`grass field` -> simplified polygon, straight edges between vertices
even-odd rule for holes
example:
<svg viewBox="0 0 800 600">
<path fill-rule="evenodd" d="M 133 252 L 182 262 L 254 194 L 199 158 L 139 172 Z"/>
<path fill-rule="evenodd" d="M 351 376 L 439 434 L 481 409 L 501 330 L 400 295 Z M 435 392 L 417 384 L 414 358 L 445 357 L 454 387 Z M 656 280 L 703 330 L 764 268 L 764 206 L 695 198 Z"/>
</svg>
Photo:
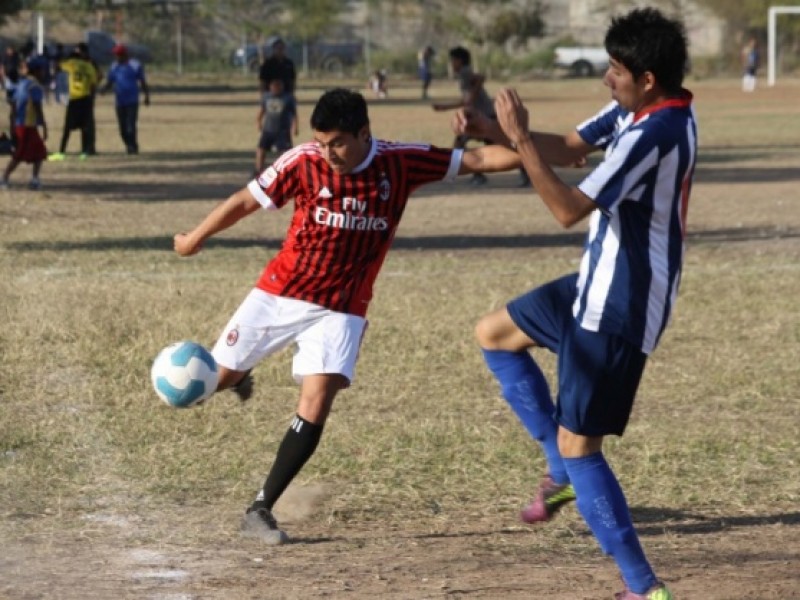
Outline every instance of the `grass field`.
<svg viewBox="0 0 800 600">
<path fill-rule="evenodd" d="M 585 223 L 562 231 L 532 191 L 517 188 L 516 172 L 492 176 L 489 186 L 475 190 L 465 182 L 425 187 L 412 202 L 378 282 L 354 386 L 338 398 L 319 449 L 281 503 L 278 514 L 296 543 L 274 549 L 237 537 L 238 520 L 260 485 L 296 406 L 288 353 L 257 367 L 255 397 L 244 406 L 226 392 L 197 410 L 170 410 L 151 391 L 148 368 L 160 347 L 187 337 L 210 346 L 283 238 L 289 212 L 258 214 L 210 241 L 199 256 L 182 260 L 171 251 L 173 233 L 192 227 L 212 206 L 248 181 L 256 139 L 256 93 L 246 87 L 188 83 L 155 86 L 152 106 L 140 109 L 140 156 L 126 157 L 117 134 L 110 97 L 98 101 L 98 157 L 44 164 L 42 192 L 27 192 L 28 166 L 20 167 L 0 202 L 0 598 L 156 598 L 169 600 L 263 598 L 608 598 L 621 587 L 611 561 L 603 558 L 573 507 L 544 528 L 519 525 L 516 512 L 528 499 L 545 464 L 504 403 L 483 364 L 471 332 L 479 316 L 536 284 L 577 268 Z M 671 326 L 649 364 L 626 436 L 607 443 L 607 454 L 625 489 L 646 550 L 679 599 L 800 598 L 800 307 L 800 104 L 800 82 L 787 80 L 746 95 L 730 80 L 687 82 L 695 93 L 700 129 L 699 165 L 689 212 L 688 251 L 680 299 Z M 599 109 L 609 97 L 599 80 L 528 82 L 521 86 L 535 128 L 564 131 Z M 450 145 L 448 117 L 417 101 L 417 88 L 393 87 L 390 99 L 370 103 L 373 132 L 380 137 Z M 301 88 L 301 140 L 309 137 L 307 118 L 322 86 Z M 64 109 L 49 105 L 52 150 L 60 135 Z M 452 97 L 453 82 L 436 82 L 435 97 Z M 552 378 L 553 357 L 537 354 Z M 561 171 L 576 183 L 587 170 Z"/>
</svg>

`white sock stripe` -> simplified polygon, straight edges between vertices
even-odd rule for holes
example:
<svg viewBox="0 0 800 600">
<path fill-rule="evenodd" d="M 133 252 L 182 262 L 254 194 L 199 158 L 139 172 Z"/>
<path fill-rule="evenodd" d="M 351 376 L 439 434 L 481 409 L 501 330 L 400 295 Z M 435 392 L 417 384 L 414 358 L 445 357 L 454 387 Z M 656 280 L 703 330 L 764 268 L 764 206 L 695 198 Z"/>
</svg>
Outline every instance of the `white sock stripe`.
<svg viewBox="0 0 800 600">
<path fill-rule="evenodd" d="M 303 422 L 299 417 L 295 416 L 292 422 L 290 427 L 297 433 L 301 431 L 303 424 Z"/>
</svg>

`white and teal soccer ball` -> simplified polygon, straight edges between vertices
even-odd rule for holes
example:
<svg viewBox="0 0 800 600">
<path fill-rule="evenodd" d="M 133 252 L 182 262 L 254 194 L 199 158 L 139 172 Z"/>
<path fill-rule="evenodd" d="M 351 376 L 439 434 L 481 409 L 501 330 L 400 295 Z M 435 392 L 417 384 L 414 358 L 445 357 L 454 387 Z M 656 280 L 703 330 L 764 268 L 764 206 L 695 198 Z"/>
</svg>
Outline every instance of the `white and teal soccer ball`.
<svg viewBox="0 0 800 600">
<path fill-rule="evenodd" d="M 218 380 L 218 370 L 214 358 L 203 346 L 191 341 L 181 341 L 165 347 L 156 357 L 151 370 L 151 379 L 156 394 L 165 402 L 171 406 L 181 408 L 188 408 L 210 397 L 216 391 Z"/>
</svg>

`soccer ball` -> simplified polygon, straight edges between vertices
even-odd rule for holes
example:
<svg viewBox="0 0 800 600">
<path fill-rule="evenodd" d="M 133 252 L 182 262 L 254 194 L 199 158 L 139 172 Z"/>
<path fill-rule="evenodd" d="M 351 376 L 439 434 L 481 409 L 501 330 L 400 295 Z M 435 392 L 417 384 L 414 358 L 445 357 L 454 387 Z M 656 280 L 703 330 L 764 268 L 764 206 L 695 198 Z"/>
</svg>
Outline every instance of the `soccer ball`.
<svg viewBox="0 0 800 600">
<path fill-rule="evenodd" d="M 213 357 L 202 345 L 189 341 L 181 341 L 165 347 L 154 360 L 151 371 L 151 378 L 155 393 L 166 403 L 177 408 L 188 408 L 210 397 L 216 390 L 219 376 L 217 366 Z"/>
</svg>

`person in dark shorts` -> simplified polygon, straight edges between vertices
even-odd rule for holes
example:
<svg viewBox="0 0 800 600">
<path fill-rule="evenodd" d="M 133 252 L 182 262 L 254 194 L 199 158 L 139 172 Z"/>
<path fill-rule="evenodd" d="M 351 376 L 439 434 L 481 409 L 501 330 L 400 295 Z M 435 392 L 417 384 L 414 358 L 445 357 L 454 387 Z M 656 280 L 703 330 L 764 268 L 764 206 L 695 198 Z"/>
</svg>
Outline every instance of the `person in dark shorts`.
<svg viewBox="0 0 800 600">
<path fill-rule="evenodd" d="M 579 271 L 540 285 L 480 319 L 475 331 L 488 368 L 497 379 L 503 395 L 529 434 L 542 446 L 548 469 L 531 504 L 520 513 L 524 523 L 548 522 L 562 506 L 573 501 L 603 551 L 614 559 L 627 589 L 614 595 L 617 600 L 673 600 L 673 594 L 657 577 L 640 544 L 623 491 L 603 452 L 604 437 L 624 433 L 648 355 L 654 351 L 667 325 L 678 294 L 683 262 L 687 210 L 697 156 L 697 128 L 690 92 L 682 87 L 688 56 L 686 34 L 683 24 L 647 7 L 613 19 L 604 39 L 610 61 L 604 80 L 613 101 L 565 135 L 529 130 L 529 112 L 514 89 L 501 90 L 495 101 L 497 121 L 483 118 L 478 134 L 515 147 L 541 200 L 562 227 L 568 228 L 589 217 L 589 228 Z M 548 165 L 576 161 L 600 149 L 606 153 L 597 167 L 577 186 L 565 183 Z M 557 401 L 555 405 L 546 378 L 529 351 L 543 347 L 557 355 Z"/>
<path fill-rule="evenodd" d="M 49 160 L 64 160 L 71 131 L 77 129 L 81 130 L 81 159 L 95 153 L 94 132 L 94 96 L 99 80 L 98 70 L 89 58 L 88 48 L 84 42 L 77 45 L 69 57 L 60 64 L 60 69 L 68 74 L 69 86 L 69 98 L 65 115 L 65 121 L 58 153 L 50 155 Z"/>
<path fill-rule="evenodd" d="M 260 174 L 264 168 L 267 153 L 274 149 L 280 154 L 292 147 L 292 134 L 297 136 L 299 132 L 296 101 L 293 95 L 285 92 L 283 81 L 279 79 L 273 79 L 269 84 L 268 90 L 263 95 L 257 118 L 257 123 L 261 133 L 256 151 L 255 164 L 255 175 Z"/>
</svg>

